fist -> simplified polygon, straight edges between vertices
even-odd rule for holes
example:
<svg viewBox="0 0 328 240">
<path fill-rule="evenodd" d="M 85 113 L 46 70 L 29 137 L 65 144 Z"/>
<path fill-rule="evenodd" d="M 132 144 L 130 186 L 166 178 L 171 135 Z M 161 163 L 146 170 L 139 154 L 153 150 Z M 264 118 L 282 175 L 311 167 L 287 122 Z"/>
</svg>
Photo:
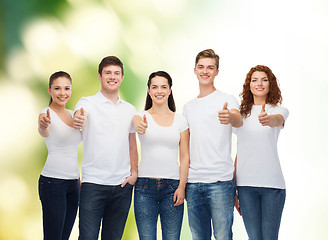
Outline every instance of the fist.
<svg viewBox="0 0 328 240">
<path fill-rule="evenodd" d="M 44 130 L 46 130 L 49 126 L 51 122 L 50 111 L 51 110 L 47 109 L 47 114 L 43 114 L 40 119 L 39 124 L 40 128 Z"/>
<path fill-rule="evenodd" d="M 141 119 L 138 117 L 135 118 L 134 123 L 135 130 L 139 133 L 137 134 L 145 134 L 146 130 L 148 127 L 147 119 L 145 115 L 144 115 L 142 119 Z"/>
<path fill-rule="evenodd" d="M 269 116 L 265 110 L 265 102 L 262 106 L 261 112 L 258 116 L 259 121 L 262 125 L 263 126 L 268 126 L 269 124 Z"/>
<path fill-rule="evenodd" d="M 85 113 L 83 108 L 82 108 L 76 112 L 74 116 L 73 127 L 76 129 L 83 129 L 81 128 L 85 125 L 86 119 Z"/>
<path fill-rule="evenodd" d="M 221 124 L 225 124 L 226 125 L 230 123 L 231 121 L 231 114 L 228 108 L 227 109 L 228 104 L 229 103 L 225 102 L 223 108 L 218 113 L 219 120 Z"/>
</svg>

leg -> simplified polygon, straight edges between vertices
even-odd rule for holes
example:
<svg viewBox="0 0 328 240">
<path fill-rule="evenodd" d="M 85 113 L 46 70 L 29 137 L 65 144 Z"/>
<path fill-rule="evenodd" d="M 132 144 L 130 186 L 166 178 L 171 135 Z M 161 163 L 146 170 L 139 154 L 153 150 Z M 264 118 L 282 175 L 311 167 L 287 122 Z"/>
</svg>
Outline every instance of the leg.
<svg viewBox="0 0 328 240">
<path fill-rule="evenodd" d="M 286 193 L 285 189 L 263 188 L 262 200 L 261 204 L 262 208 L 262 232 L 263 240 L 277 240 L 279 231 L 282 213 L 284 206 Z"/>
<path fill-rule="evenodd" d="M 131 204 L 133 185 L 127 184 L 123 189 L 120 185 L 114 186 L 108 186 L 107 195 L 106 205 L 105 207 L 102 225 L 102 229 L 101 236 L 102 240 L 111 240 L 115 239 L 120 240 L 123 234 L 125 225 L 128 215 Z"/>
<path fill-rule="evenodd" d="M 75 222 L 76 217 L 78 208 L 79 196 L 79 185 L 78 180 L 67 180 L 67 187 L 68 189 L 66 197 L 66 203 L 67 207 L 65 221 L 63 231 L 62 239 L 64 240 L 68 240 Z"/>
<path fill-rule="evenodd" d="M 257 190 L 257 188 L 253 187 L 238 187 L 238 195 L 242 216 L 247 233 L 250 240 L 262 240 L 261 221 L 261 197 Z"/>
<path fill-rule="evenodd" d="M 188 183 L 186 189 L 186 193 L 188 213 L 188 217 L 190 229 L 192 234 L 192 238 L 195 240 L 211 240 L 211 219 L 210 210 L 208 204 L 205 202 L 204 197 L 205 187 L 204 189 L 205 184 L 195 183 Z"/>
<path fill-rule="evenodd" d="M 44 240 L 57 240 L 62 238 L 63 227 L 64 225 L 64 220 L 66 213 L 66 191 L 64 185 L 64 179 L 49 178 L 41 175 L 39 181 L 39 195 L 41 202 L 42 206 L 43 218 L 43 224 Z"/>
<path fill-rule="evenodd" d="M 178 206 L 174 206 L 173 198 L 176 190 L 179 184 L 179 180 L 164 179 L 160 181 L 164 183 L 160 189 L 160 218 L 162 230 L 162 240 L 179 240 L 181 231 L 183 217 L 184 207 L 184 203 Z"/>
<path fill-rule="evenodd" d="M 103 214 L 105 206 L 106 199 L 105 188 L 107 186 L 89 183 L 82 183 L 81 186 L 80 198 L 79 219 L 79 240 L 97 240 L 98 238 L 101 221 Z"/>
<path fill-rule="evenodd" d="M 136 223 L 139 236 L 140 240 L 152 240 L 157 238 L 157 223 L 159 211 L 157 195 L 157 191 L 155 183 L 156 180 L 145 178 L 138 178 L 138 179 L 135 185 L 134 196 L 134 207 Z"/>
<path fill-rule="evenodd" d="M 206 198 L 210 205 L 211 215 L 213 226 L 214 235 L 215 239 L 220 240 L 232 240 L 232 226 L 233 222 L 234 200 L 235 190 L 234 185 L 234 181 L 228 181 L 212 183 L 207 184 L 207 194 Z"/>
</svg>

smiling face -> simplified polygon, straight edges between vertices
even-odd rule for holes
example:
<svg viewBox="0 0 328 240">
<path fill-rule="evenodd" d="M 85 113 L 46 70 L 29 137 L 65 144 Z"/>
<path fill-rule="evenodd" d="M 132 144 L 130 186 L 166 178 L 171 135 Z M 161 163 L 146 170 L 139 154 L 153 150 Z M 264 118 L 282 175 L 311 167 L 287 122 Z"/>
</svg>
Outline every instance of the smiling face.
<svg viewBox="0 0 328 240">
<path fill-rule="evenodd" d="M 196 65 L 194 69 L 194 73 L 195 73 L 199 81 L 199 84 L 202 85 L 213 85 L 214 80 L 216 76 L 217 76 L 219 71 L 217 68 L 216 63 L 214 58 L 200 58 Z"/>
<path fill-rule="evenodd" d="M 148 92 L 152 100 L 153 104 L 161 104 L 166 103 L 167 105 L 169 95 L 171 94 L 171 90 L 169 86 L 168 81 L 165 77 L 159 76 L 155 76 L 155 77 L 151 79 L 151 82 Z"/>
<path fill-rule="evenodd" d="M 118 90 L 124 78 L 124 75 L 122 74 L 122 70 L 120 66 L 114 65 L 108 65 L 104 67 L 101 74 L 98 74 L 98 77 L 101 83 L 102 88 L 101 86 L 102 91 L 108 92 L 109 93 L 118 92 Z"/>
<path fill-rule="evenodd" d="M 71 83 L 69 79 L 64 77 L 57 77 L 52 83 L 51 87 L 49 88 L 48 89 L 48 93 L 50 94 L 52 99 L 52 103 L 50 104 L 64 105 L 68 102 L 71 96 L 72 91 L 71 88 Z"/>
<path fill-rule="evenodd" d="M 254 99 L 256 98 L 260 98 L 265 100 L 269 92 L 269 88 L 270 84 L 266 73 L 261 71 L 254 71 L 251 77 L 250 86 L 250 90 L 254 97 Z"/>
</svg>

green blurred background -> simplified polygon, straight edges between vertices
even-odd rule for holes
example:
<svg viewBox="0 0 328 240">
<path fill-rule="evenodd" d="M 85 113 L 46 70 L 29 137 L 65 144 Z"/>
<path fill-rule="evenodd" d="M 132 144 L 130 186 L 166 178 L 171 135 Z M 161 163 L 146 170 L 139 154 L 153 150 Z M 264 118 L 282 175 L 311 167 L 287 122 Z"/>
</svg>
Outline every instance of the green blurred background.
<svg viewBox="0 0 328 240">
<path fill-rule="evenodd" d="M 206 48 L 213 48 L 221 57 L 219 77 L 216 81 L 216 87 L 232 94 L 238 99 L 246 73 L 253 66 L 259 64 L 268 65 L 279 79 L 285 105 L 290 111 L 290 116 L 279 140 L 279 153 L 287 184 L 287 198 L 280 231 L 280 239 L 326 239 L 328 232 L 326 225 L 328 221 L 326 204 L 328 200 L 326 172 L 328 151 L 326 145 L 328 109 L 326 105 L 328 85 L 327 79 L 328 3 L 324 0 L 303 1 L 227 0 L 120 0 L 0 0 L 0 205 L 0 240 L 33 240 L 42 238 L 42 216 L 40 202 L 38 198 L 37 182 L 48 152 L 43 140 L 37 133 L 37 119 L 39 111 L 48 105 L 49 97 L 47 91 L 48 79 L 51 73 L 60 70 L 68 71 L 73 79 L 73 95 L 67 107 L 73 109 L 79 98 L 95 94 L 101 88 L 97 76 L 97 67 L 103 56 L 116 55 L 124 62 L 125 76 L 120 93 L 123 98 L 142 110 L 146 93 L 146 79 L 152 71 L 165 70 L 173 77 L 173 91 L 180 114 L 184 104 L 197 95 L 197 81 L 193 74 L 194 60 L 197 53 Z M 132 210 L 130 212 L 123 239 L 138 239 Z M 241 218 L 236 213 L 233 229 L 235 239 L 247 239 Z M 187 218 L 185 214 L 181 239 L 191 239 Z M 77 220 L 70 239 L 78 239 Z M 79 149 L 79 163 L 82 163 L 82 145 Z M 234 137 L 232 154 L 234 157 L 236 141 Z"/>
</svg>

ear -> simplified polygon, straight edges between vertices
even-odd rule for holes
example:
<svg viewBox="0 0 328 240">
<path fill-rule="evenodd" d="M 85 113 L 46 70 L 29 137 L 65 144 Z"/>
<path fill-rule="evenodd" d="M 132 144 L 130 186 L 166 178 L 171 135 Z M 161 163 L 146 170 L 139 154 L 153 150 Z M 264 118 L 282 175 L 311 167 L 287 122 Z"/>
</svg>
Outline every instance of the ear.
<svg viewBox="0 0 328 240">
<path fill-rule="evenodd" d="M 219 69 L 217 69 L 217 71 L 215 75 L 216 77 L 218 75 L 219 71 Z"/>
<path fill-rule="evenodd" d="M 49 87 L 48 89 L 48 94 L 51 95 L 50 91 L 51 91 Z"/>
<path fill-rule="evenodd" d="M 98 73 L 98 78 L 100 82 L 101 80 L 101 74 Z"/>
<path fill-rule="evenodd" d="M 196 68 L 194 68 L 194 72 L 196 75 Z"/>
</svg>

